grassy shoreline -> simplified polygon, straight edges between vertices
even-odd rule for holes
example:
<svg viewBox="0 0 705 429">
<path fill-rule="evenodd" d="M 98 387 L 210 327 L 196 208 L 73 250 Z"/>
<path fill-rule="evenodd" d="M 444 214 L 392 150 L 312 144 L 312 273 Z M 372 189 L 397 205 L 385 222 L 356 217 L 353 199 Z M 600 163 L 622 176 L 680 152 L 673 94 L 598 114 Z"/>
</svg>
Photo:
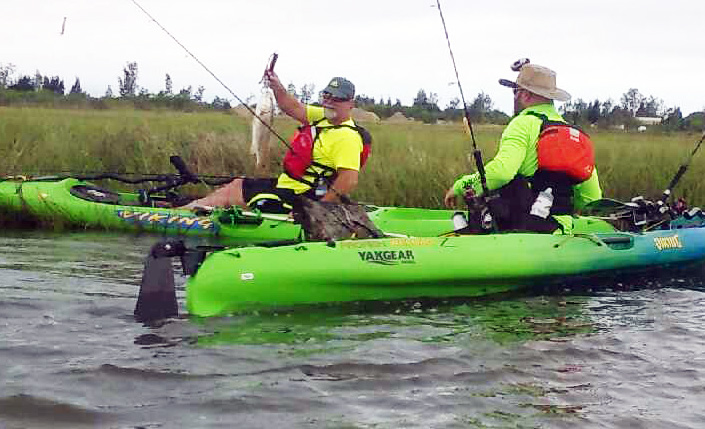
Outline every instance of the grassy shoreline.
<svg viewBox="0 0 705 429">
<path fill-rule="evenodd" d="M 168 160 L 170 155 L 179 154 L 195 173 L 213 175 L 252 175 L 254 168 L 253 158 L 249 154 L 250 120 L 231 113 L 162 111 L 57 109 L 29 107 L 0 107 L 0 171 L 1 175 L 26 174 L 118 172 L 163 173 L 174 172 Z M 373 153 L 361 177 L 359 188 L 354 195 L 357 200 L 379 204 L 441 208 L 443 193 L 459 175 L 474 171 L 470 156 L 472 143 L 459 124 L 430 125 L 413 122 L 383 124 L 362 123 L 374 136 Z M 591 135 L 596 146 L 597 166 L 605 196 L 624 200 L 636 195 L 657 198 L 693 149 L 701 135 L 694 133 L 663 134 L 592 130 Z M 705 204 L 705 188 L 700 179 L 705 171 L 705 155 L 698 153 L 674 193 L 694 205 Z M 476 138 L 486 162 L 492 158 L 503 127 L 491 125 L 474 126 Z M 278 173 L 285 148 L 281 142 L 272 141 L 272 172 Z M 288 118 L 276 118 L 275 129 L 287 139 L 293 132 L 296 124 Z"/>
</svg>

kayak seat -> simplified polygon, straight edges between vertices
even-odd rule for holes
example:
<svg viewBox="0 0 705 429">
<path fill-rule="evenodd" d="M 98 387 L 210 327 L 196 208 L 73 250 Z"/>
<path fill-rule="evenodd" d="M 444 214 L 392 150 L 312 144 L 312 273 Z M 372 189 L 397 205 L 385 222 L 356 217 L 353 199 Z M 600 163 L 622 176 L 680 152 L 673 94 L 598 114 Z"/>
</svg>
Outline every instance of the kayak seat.
<svg viewBox="0 0 705 429">
<path fill-rule="evenodd" d="M 116 204 L 120 203 L 120 197 L 118 193 L 94 186 L 90 185 L 77 185 L 70 188 L 70 193 L 74 196 L 85 200 L 90 201 L 108 204 Z"/>
</svg>

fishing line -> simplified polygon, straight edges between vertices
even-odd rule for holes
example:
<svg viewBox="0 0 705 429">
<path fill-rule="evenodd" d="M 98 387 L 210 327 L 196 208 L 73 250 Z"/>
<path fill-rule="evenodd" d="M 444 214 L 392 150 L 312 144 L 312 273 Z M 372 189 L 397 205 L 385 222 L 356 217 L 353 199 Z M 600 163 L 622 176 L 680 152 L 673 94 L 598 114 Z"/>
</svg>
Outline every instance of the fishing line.
<svg viewBox="0 0 705 429">
<path fill-rule="evenodd" d="M 484 197 L 486 200 L 489 196 L 489 191 L 487 187 L 486 178 L 481 152 L 477 146 L 471 121 L 468 108 L 465 100 L 464 95 L 460 81 L 458 72 L 448 33 L 446 24 L 441 7 L 440 0 L 436 0 L 439 13 L 442 23 L 448 47 L 454 70 L 463 105 L 464 113 L 464 121 L 467 129 L 470 135 L 473 146 L 473 155 L 480 178 Z"/>
<path fill-rule="evenodd" d="M 251 108 L 239 97 L 220 79 L 201 61 L 185 46 L 160 23 L 135 0 L 130 0 L 146 15 L 163 31 L 173 40 L 220 84 L 257 119 L 288 148 L 291 148 L 287 141 L 259 116 L 257 115 L 255 111 Z M 272 67 L 275 60 L 276 62 L 276 56 L 272 62 Z"/>
</svg>

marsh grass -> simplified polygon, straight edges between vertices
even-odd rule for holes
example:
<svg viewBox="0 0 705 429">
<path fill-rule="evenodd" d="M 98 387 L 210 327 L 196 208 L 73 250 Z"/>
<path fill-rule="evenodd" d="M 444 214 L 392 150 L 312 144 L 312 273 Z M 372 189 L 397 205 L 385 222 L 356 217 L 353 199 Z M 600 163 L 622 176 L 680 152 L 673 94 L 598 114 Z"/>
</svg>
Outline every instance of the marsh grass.
<svg viewBox="0 0 705 429">
<path fill-rule="evenodd" d="M 179 154 L 195 173 L 213 175 L 251 175 L 254 170 L 253 157 L 249 154 L 250 120 L 233 114 L 217 112 L 138 111 L 117 109 L 97 110 L 0 107 L 0 174 L 48 174 L 65 172 L 84 173 L 108 172 L 119 173 L 170 173 L 175 171 L 169 163 L 169 155 Z M 470 139 L 459 124 L 433 125 L 409 122 L 401 123 L 363 124 L 374 136 L 373 151 L 354 196 L 357 200 L 379 204 L 427 207 L 441 207 L 443 194 L 457 177 L 475 170 Z M 699 134 L 660 134 L 593 131 L 592 138 L 595 143 L 598 169 L 605 196 L 624 200 L 640 194 L 653 199 L 659 196 L 700 138 Z M 701 179 L 705 171 L 705 153 L 698 153 L 674 193 L 688 201 L 705 204 L 705 188 Z M 486 163 L 494 154 L 502 126 L 475 126 L 475 136 Z M 275 128 L 284 138 L 290 137 L 297 125 L 289 118 L 276 118 Z M 280 172 L 279 164 L 286 148 L 282 143 L 272 140 L 272 172 Z M 190 192 L 203 193 L 207 189 L 193 188 Z"/>
</svg>

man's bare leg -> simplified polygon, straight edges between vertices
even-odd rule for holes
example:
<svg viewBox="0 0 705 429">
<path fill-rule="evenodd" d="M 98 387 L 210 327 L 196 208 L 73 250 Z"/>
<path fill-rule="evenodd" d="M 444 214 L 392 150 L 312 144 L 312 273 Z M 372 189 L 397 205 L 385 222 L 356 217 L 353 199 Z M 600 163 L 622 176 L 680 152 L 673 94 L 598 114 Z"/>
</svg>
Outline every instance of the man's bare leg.
<svg viewBox="0 0 705 429">
<path fill-rule="evenodd" d="M 219 188 L 205 197 L 195 200 L 184 206 L 181 208 L 192 209 L 199 207 L 227 207 L 235 205 L 243 207 L 246 207 L 246 203 L 244 200 L 243 192 L 242 188 L 243 180 L 238 178 Z"/>
</svg>

